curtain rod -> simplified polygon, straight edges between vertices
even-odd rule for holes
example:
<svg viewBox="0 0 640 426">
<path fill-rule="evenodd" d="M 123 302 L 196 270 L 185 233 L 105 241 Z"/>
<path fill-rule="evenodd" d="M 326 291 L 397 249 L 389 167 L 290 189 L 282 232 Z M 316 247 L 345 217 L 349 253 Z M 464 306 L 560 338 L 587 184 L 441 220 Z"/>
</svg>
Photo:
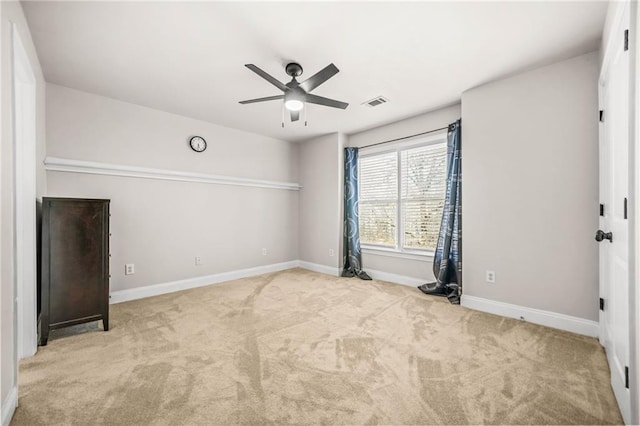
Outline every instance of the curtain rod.
<svg viewBox="0 0 640 426">
<path fill-rule="evenodd" d="M 398 141 L 411 138 L 418 136 L 425 135 L 431 133 L 437 132 L 442 130 L 446 130 L 450 127 L 448 126 L 440 128 L 412 135 L 398 138 L 381 142 L 371 144 L 359 147 L 360 148 L 365 148 L 379 145 Z"/>
</svg>

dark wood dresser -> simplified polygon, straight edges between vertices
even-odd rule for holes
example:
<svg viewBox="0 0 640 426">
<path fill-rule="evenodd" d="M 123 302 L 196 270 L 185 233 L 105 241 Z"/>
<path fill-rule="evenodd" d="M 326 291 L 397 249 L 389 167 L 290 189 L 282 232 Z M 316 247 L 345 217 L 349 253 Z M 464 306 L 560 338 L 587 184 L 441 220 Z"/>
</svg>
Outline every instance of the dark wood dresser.
<svg viewBox="0 0 640 426">
<path fill-rule="evenodd" d="M 40 345 L 47 345 L 50 330 L 102 319 L 105 332 L 109 327 L 109 200 L 99 199 L 55 198 L 44 196 L 42 205 L 41 266 L 42 282 L 41 286 Z"/>
</svg>

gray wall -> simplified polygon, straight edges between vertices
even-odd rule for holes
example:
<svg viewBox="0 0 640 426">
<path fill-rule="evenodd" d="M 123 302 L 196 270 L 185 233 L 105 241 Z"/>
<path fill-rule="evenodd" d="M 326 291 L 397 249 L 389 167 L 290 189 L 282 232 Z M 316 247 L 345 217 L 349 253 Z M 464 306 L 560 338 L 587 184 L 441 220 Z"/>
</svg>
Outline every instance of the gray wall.
<svg viewBox="0 0 640 426">
<path fill-rule="evenodd" d="M 15 23 L 31 63 L 36 79 L 36 96 L 37 100 L 36 111 L 37 128 L 36 135 L 36 196 L 41 197 L 46 191 L 46 180 L 41 161 L 45 152 L 45 84 L 40 66 L 27 24 L 20 3 L 15 1 L 1 1 L 0 6 L 1 44 L 0 48 L 1 64 L 0 74 L 2 99 L 0 128 L 2 137 L 0 145 L 0 195 L 2 206 L 0 213 L 0 335 L 0 401 L 4 402 L 15 383 L 16 365 L 13 357 L 14 347 L 14 276 L 14 193 L 14 135 L 12 122 L 13 118 L 13 34 L 12 23 Z"/>
<path fill-rule="evenodd" d="M 334 133 L 299 143 L 299 149 L 298 166 L 300 171 L 300 182 L 303 187 L 300 192 L 299 207 L 300 232 L 299 237 L 299 256 L 301 260 L 338 269 L 342 263 L 341 255 L 342 203 L 342 174 L 344 135 Z M 333 250 L 333 256 L 329 256 L 329 250 Z"/>
<path fill-rule="evenodd" d="M 463 254 L 463 294 L 594 320 L 598 321 L 598 246 L 592 239 L 598 224 L 598 104 L 597 97 L 598 55 L 594 52 L 466 91 L 462 96 Z M 493 270 L 496 274 L 496 284 L 485 283 L 485 270 Z"/>
<path fill-rule="evenodd" d="M 393 123 L 348 136 L 348 146 L 359 147 L 388 140 L 404 137 L 447 126 L 461 117 L 461 108 L 460 103 L 452 106 L 423 114 Z M 429 281 L 434 280 L 432 269 L 433 257 L 427 256 L 420 258 L 404 258 L 392 257 L 387 254 L 377 253 L 363 249 L 363 261 L 364 269 L 368 269 Z"/>
<path fill-rule="evenodd" d="M 112 200 L 111 292 L 298 259 L 298 191 L 95 175 L 48 171 L 48 196 L 63 196 L 108 198 Z M 290 143 L 54 85 L 47 84 L 47 156 L 154 168 L 275 181 L 298 182 L 297 145 Z M 203 136 L 209 144 L 205 153 L 195 153 L 188 146 L 188 138 L 193 135 Z M 135 264 L 135 275 L 124 275 L 125 262 Z M 201 256 L 202 265 L 195 266 L 195 256 Z M 262 248 L 267 248 L 267 256 L 262 256 Z"/>
</svg>

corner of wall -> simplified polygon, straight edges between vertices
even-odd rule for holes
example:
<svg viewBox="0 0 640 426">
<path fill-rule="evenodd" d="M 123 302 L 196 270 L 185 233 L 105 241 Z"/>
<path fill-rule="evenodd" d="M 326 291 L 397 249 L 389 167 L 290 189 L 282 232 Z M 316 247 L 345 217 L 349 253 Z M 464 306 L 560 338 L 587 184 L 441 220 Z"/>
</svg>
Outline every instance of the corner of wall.
<svg viewBox="0 0 640 426">
<path fill-rule="evenodd" d="M 3 401 L 0 409 L 2 426 L 9 426 L 12 418 L 14 414 L 17 407 L 18 397 L 18 391 L 15 385 L 10 391 L 7 396 Z"/>
<path fill-rule="evenodd" d="M 299 161 L 301 191 L 299 197 L 299 257 L 301 261 L 336 268 L 340 265 L 341 217 L 341 161 L 342 147 L 344 143 L 344 135 L 336 132 L 301 142 Z"/>
<path fill-rule="evenodd" d="M 339 216 L 338 221 L 339 225 L 338 232 L 338 267 L 341 271 L 344 266 L 344 204 L 344 149 L 348 144 L 348 136 L 339 132 L 338 155 L 338 188 Z"/>
</svg>

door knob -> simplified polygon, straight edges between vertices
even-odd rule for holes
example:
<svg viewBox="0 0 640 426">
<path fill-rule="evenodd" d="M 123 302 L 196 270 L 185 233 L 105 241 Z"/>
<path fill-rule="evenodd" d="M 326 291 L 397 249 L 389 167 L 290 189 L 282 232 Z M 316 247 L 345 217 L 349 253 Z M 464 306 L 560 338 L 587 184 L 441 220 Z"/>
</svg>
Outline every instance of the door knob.
<svg viewBox="0 0 640 426">
<path fill-rule="evenodd" d="M 605 239 L 610 240 L 608 241 L 612 242 L 612 234 L 613 233 L 609 232 L 606 233 L 601 230 L 598 230 L 595 237 L 595 240 L 599 242 L 603 241 Z"/>
</svg>

